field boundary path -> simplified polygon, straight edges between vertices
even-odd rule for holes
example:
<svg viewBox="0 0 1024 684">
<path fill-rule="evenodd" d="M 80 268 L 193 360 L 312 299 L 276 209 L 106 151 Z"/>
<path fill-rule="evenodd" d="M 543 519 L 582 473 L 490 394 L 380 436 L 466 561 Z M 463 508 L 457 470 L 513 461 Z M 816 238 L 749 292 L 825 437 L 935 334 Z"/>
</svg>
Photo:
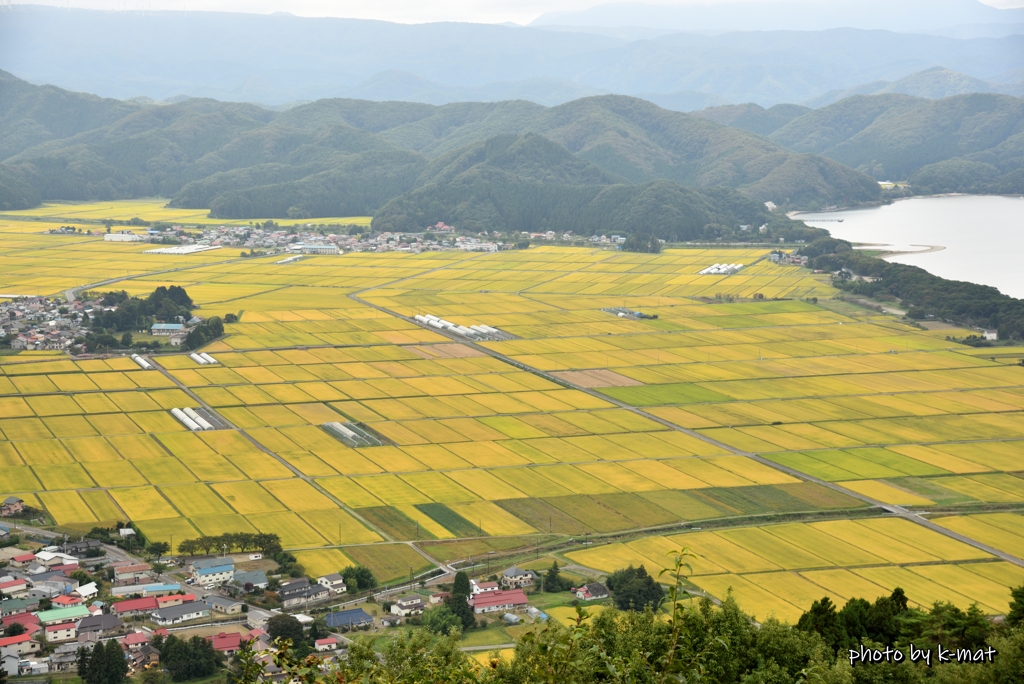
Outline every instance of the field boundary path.
<svg viewBox="0 0 1024 684">
<path fill-rule="evenodd" d="M 138 278 L 173 273 L 205 267 L 233 263 L 242 260 L 237 258 L 216 262 L 209 262 L 178 267 L 161 271 L 156 271 L 122 276 L 79 286 L 67 289 L 63 293 L 68 303 L 73 303 L 81 292 L 111 284 L 127 280 L 132 280 Z"/>
</svg>

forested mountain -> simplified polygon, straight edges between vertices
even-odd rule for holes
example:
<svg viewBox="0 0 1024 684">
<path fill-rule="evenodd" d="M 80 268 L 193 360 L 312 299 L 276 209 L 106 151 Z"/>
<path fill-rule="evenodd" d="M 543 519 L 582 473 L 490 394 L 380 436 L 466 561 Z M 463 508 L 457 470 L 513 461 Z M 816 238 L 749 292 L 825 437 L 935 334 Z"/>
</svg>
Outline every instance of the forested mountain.
<svg viewBox="0 0 1024 684">
<path fill-rule="evenodd" d="M 538 134 L 558 145 L 573 163 L 542 154 L 541 163 L 527 173 L 515 168 L 515 177 L 574 186 L 643 183 L 664 179 L 693 188 L 733 187 L 755 201 L 804 208 L 869 201 L 879 197 L 878 185 L 866 176 L 820 156 L 793 153 L 764 138 L 625 96 L 596 96 L 549 108 L 527 102 L 459 103 L 440 107 L 411 103 L 323 100 L 278 113 L 247 104 L 191 99 L 171 105 L 122 102 L 27 84 L 4 73 L 0 79 L 0 148 L 11 152 L 0 160 L 4 209 L 24 208 L 42 199 L 84 200 L 155 196 L 171 197 L 175 206 L 210 209 L 214 216 L 238 218 L 367 215 L 414 189 L 438 183 L 440 168 L 447 168 L 467 152 L 454 152 L 496 136 Z M 588 181 L 559 177 L 571 169 L 587 169 Z M 468 169 L 447 172 L 452 180 Z"/>
<path fill-rule="evenodd" d="M 724 226 L 759 225 L 774 221 L 761 202 L 754 201 L 731 189 L 720 188 L 699 192 L 662 179 L 633 185 L 572 154 L 562 146 L 533 132 L 523 136 L 505 135 L 478 142 L 435 159 L 420 177 L 415 190 L 390 201 L 374 216 L 374 230 L 409 231 L 444 220 L 465 229 L 510 231 L 567 230 L 584 235 L 635 231 L 671 240 L 720 237 Z"/>
<path fill-rule="evenodd" d="M 922 193 L 956 192 L 981 192 L 1010 193 L 1024 192 L 1024 99 L 989 93 L 961 95 L 936 101 L 897 94 L 852 97 L 830 106 L 807 113 L 772 132 L 769 139 L 795 151 L 823 155 L 882 180 L 909 180 L 915 191 Z"/>
<path fill-rule="evenodd" d="M 693 113 L 694 116 L 707 119 L 723 125 L 739 128 L 761 135 L 767 136 L 791 121 L 813 110 L 808 107 L 791 104 L 779 104 L 766 109 L 753 103 L 738 105 L 726 105 L 708 108 Z"/>
</svg>

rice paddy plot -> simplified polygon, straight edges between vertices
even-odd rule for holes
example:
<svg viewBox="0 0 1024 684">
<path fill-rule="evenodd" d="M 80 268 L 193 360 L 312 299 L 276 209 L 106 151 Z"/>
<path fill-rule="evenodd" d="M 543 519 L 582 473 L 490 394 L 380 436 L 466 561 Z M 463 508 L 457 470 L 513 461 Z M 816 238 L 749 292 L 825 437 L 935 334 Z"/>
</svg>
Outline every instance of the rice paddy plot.
<svg viewBox="0 0 1024 684">
<path fill-rule="evenodd" d="M 320 549 L 316 550 L 299 551 L 294 554 L 297 560 L 311 576 L 322 576 L 338 572 L 348 566 L 354 565 L 353 561 L 341 551 L 337 549 Z"/>
<path fill-rule="evenodd" d="M 237 514 L 227 514 L 223 515 L 190 516 L 189 521 L 205 536 L 218 536 L 223 534 L 240 533 L 255 533 L 256 529 L 247 520 L 244 516 Z"/>
<path fill-rule="evenodd" d="M 283 547 L 290 549 L 309 547 L 319 547 L 327 544 L 326 540 L 312 527 L 293 512 L 277 512 L 253 514 L 246 516 L 248 520 L 259 532 L 277 534 L 280 538 Z"/>
<path fill-rule="evenodd" d="M 69 492 L 40 492 L 39 497 L 51 515 L 58 524 L 82 523 L 95 522 L 97 519 L 91 509 L 81 497 L 78 492 L 71 491 Z"/>
<path fill-rule="evenodd" d="M 366 527 L 347 512 L 337 507 L 325 510 L 312 510 L 302 514 L 302 518 L 328 541 L 335 544 L 371 543 L 381 541 L 381 536 Z"/>
<path fill-rule="evenodd" d="M 388 582 L 407 577 L 411 572 L 414 576 L 431 568 L 432 564 L 410 546 L 403 544 L 379 544 L 374 545 L 347 547 L 343 549 L 346 555 L 356 563 L 368 567 L 379 581 Z"/>
<path fill-rule="evenodd" d="M 468 503 L 452 504 L 451 508 L 458 514 L 472 523 L 474 522 L 488 534 L 498 536 L 507 536 L 534 533 L 535 529 L 492 502 L 488 501 L 477 501 Z"/>
<path fill-rule="evenodd" d="M 162 519 L 169 519 L 179 517 L 180 513 L 153 487 L 137 487 L 110 490 L 111 495 L 124 513 L 133 521 L 140 521 Z"/>
</svg>

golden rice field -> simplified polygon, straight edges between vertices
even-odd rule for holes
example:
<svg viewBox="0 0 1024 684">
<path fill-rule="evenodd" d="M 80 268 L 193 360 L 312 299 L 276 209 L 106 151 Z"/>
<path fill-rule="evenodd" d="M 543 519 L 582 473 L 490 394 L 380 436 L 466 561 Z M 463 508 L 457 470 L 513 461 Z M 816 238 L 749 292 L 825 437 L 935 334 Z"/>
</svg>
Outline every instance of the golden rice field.
<svg viewBox="0 0 1024 684">
<path fill-rule="evenodd" d="M 920 604 L 944 596 L 956 603 L 976 601 L 991 613 L 1005 611 L 1004 588 L 1020 581 L 1017 565 L 904 520 L 841 520 L 752 527 L 749 516 L 847 511 L 879 505 L 945 507 L 940 526 L 1018 558 L 1024 545 L 1013 533 L 1013 513 L 958 517 L 955 505 L 986 503 L 1024 507 L 1024 370 L 1008 355 L 995 358 L 881 315 L 828 306 L 833 289 L 820 275 L 766 261 L 767 250 L 669 250 L 657 256 L 555 246 L 499 253 L 365 253 L 310 257 L 289 265 L 213 252 L 185 257 L 141 254 L 143 247 L 82 236 L 49 236 L 22 229 L 35 222 L 11 220 L 0 255 L 0 294 L 50 294 L 111 278 L 128 277 L 112 286 L 141 296 L 159 285 L 184 285 L 204 315 L 238 314 L 226 337 L 204 348 L 221 363 L 201 366 L 182 353 L 155 355 L 156 371 L 142 371 L 127 358 L 84 360 L 35 353 L 0 358 L 0 495 L 18 494 L 70 529 L 130 519 L 151 539 L 171 541 L 235 530 L 275 532 L 316 573 L 363 560 L 398 578 L 415 558 L 390 559 L 395 549 L 415 550 L 388 542 L 542 534 L 597 535 L 734 517 L 740 527 L 605 545 L 569 553 L 574 561 L 605 571 L 636 562 L 662 568 L 666 552 L 684 542 L 699 554 L 692 583 L 718 597 L 731 589 L 751 612 L 787 617 L 822 595 L 877 594 L 899 584 Z M 62 205 L 33 210 L 32 218 L 138 216 L 192 222 L 151 200 L 103 207 Z M 410 320 L 421 313 L 500 328 L 510 339 L 468 345 Z M 189 434 L 168 412 L 184 406 L 213 410 L 230 429 Z M 350 448 L 320 427 L 332 421 L 356 421 L 381 440 L 381 446 Z M 734 276 L 701 276 L 697 271 L 724 260 L 749 264 Z M 645 318 L 616 316 L 620 308 L 645 313 Z"/>
<path fill-rule="evenodd" d="M 662 568 L 671 568 L 676 553 L 685 547 L 697 555 L 687 559 L 691 570 L 689 581 L 697 588 L 722 599 L 731 591 L 743 607 L 762 620 L 771 615 L 794 622 L 810 603 L 827 595 L 840 606 L 851 598 L 873 599 L 901 586 L 917 604 L 927 607 L 936 601 L 949 601 L 965 609 L 975 602 L 989 614 L 1005 614 L 1010 597 L 1008 588 L 1024 582 L 1024 568 L 902 519 L 879 518 L 854 521 L 834 521 L 806 524 L 798 523 L 686 533 L 594 547 L 566 554 L 574 563 L 608 572 L 627 565 L 644 566 L 655 576 Z M 1008 526 L 1022 522 L 1006 516 L 999 520 Z M 992 538 L 1015 536 L 1005 532 Z"/>
</svg>

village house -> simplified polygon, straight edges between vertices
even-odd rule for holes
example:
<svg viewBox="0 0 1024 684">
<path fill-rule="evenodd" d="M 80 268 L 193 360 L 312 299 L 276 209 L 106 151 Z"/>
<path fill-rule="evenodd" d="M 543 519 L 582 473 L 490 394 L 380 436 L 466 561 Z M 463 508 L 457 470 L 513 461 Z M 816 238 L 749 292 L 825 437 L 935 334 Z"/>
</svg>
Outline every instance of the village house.
<svg viewBox="0 0 1024 684">
<path fill-rule="evenodd" d="M 0 504 L 0 517 L 9 517 L 21 514 L 24 510 L 24 504 L 23 500 L 15 496 L 8 496 Z"/>
<path fill-rule="evenodd" d="M 4 631 L 14 624 L 19 624 L 26 629 L 24 633 L 31 636 L 43 630 L 37 616 L 31 613 L 22 613 L 20 614 L 7 616 L 0 619 L 0 625 Z"/>
<path fill-rule="evenodd" d="M 232 559 L 220 558 L 213 558 L 195 561 L 191 565 L 192 580 L 196 583 L 207 588 L 223 584 L 234 579 L 234 567 Z"/>
<path fill-rule="evenodd" d="M 531 586 L 535 583 L 536 575 L 533 571 L 523 570 L 515 566 L 503 570 L 500 580 L 502 588 L 507 589 L 523 588 L 527 586 Z"/>
<path fill-rule="evenodd" d="M 148 643 L 141 648 L 129 654 L 129 658 L 131 666 L 136 672 L 159 663 L 160 655 L 158 651 Z"/>
<path fill-rule="evenodd" d="M 157 599 L 154 597 L 145 597 L 143 598 L 126 600 L 112 604 L 112 609 L 117 617 L 122 618 L 130 618 L 149 614 L 158 609 Z"/>
<path fill-rule="evenodd" d="M 575 587 L 571 590 L 579 600 L 599 600 L 608 598 L 610 594 L 607 588 L 602 583 L 590 583 L 576 589 Z"/>
<path fill-rule="evenodd" d="M 373 618 L 361 608 L 354 608 L 347 610 L 327 613 L 325 619 L 327 627 L 331 629 L 354 629 L 372 624 Z"/>
<path fill-rule="evenodd" d="M 205 599 L 212 611 L 218 613 L 229 615 L 233 615 L 242 614 L 244 603 L 237 600 L 214 595 L 210 595 Z"/>
<path fill-rule="evenodd" d="M 56 625 L 67 623 L 75 623 L 82 619 L 90 616 L 91 614 L 88 608 L 83 605 L 69 607 L 37 612 L 37 616 L 43 626 Z"/>
<path fill-rule="evenodd" d="M 45 637 L 47 642 L 53 643 L 57 643 L 76 640 L 78 634 L 75 622 L 68 622 L 45 627 Z"/>
<path fill-rule="evenodd" d="M 147 564 L 143 563 L 126 565 L 114 568 L 115 576 L 115 580 L 119 586 L 136 585 L 145 582 L 152 578 L 152 568 Z"/>
<path fill-rule="evenodd" d="M 136 631 L 128 634 L 119 640 L 123 649 L 129 652 L 133 652 L 139 650 L 144 646 L 149 643 L 149 637 L 144 633 L 140 631 Z"/>
<path fill-rule="evenodd" d="M 50 672 L 69 672 L 76 669 L 76 657 L 79 646 L 77 642 L 75 643 L 67 643 L 57 646 L 50 657 Z"/>
<path fill-rule="evenodd" d="M 40 648 L 39 642 L 32 640 L 30 636 L 26 634 L 25 634 L 0 639 L 0 649 L 4 649 L 9 650 L 19 655 L 22 655 L 39 652 Z"/>
<path fill-rule="evenodd" d="M 9 561 L 9 565 L 16 568 L 25 568 L 36 562 L 35 561 L 35 554 L 29 553 L 16 555 Z"/>
<path fill-rule="evenodd" d="M 152 618 L 155 623 L 162 626 L 168 626 L 190 621 L 210 616 L 210 610 L 208 605 L 204 602 L 195 601 L 177 606 L 159 609 L 152 614 Z"/>
<path fill-rule="evenodd" d="M 411 615 L 418 615 L 424 612 L 425 606 L 421 596 L 413 595 L 411 596 L 400 597 L 391 605 L 391 614 L 403 617 L 407 617 Z"/>
<path fill-rule="evenodd" d="M 249 591 L 245 588 L 251 585 L 252 589 L 261 589 L 266 590 L 269 585 L 269 581 L 264 570 L 248 571 L 235 570 L 233 578 L 233 583 L 244 590 Z"/>
<path fill-rule="evenodd" d="M 500 611 L 509 611 L 526 608 L 528 601 L 524 592 L 520 589 L 502 591 L 489 591 L 476 594 L 469 597 L 469 602 L 475 613 L 486 613 Z"/>
<path fill-rule="evenodd" d="M 19 599 L 10 599 L 0 602 L 0 617 L 6 617 L 12 615 L 27 613 L 33 611 L 38 610 L 39 603 L 37 599 L 25 598 Z"/>
<path fill-rule="evenodd" d="M 102 550 L 102 543 L 98 540 L 90 539 L 74 542 L 69 542 L 63 546 L 64 552 L 79 559 L 87 558 L 90 552 L 95 553 Z"/>
<path fill-rule="evenodd" d="M 330 596 L 330 592 L 327 588 L 320 585 L 307 585 L 305 587 L 294 589 L 287 594 L 281 593 L 280 596 L 284 608 L 292 608 L 328 599 Z"/>
<path fill-rule="evenodd" d="M 100 638 L 106 637 L 123 630 L 123 624 L 121 620 L 117 615 L 107 614 L 99 614 L 82 619 L 78 626 L 79 638 L 87 634 L 94 634 Z"/>
<path fill-rule="evenodd" d="M 319 577 L 317 583 L 327 588 L 333 594 L 338 594 L 345 593 L 347 589 L 344 579 L 339 573 L 335 573 Z"/>
<path fill-rule="evenodd" d="M 336 650 L 338 646 L 338 642 L 337 638 L 331 637 L 320 639 L 315 641 L 315 650 L 318 652 L 327 652 Z"/>
<path fill-rule="evenodd" d="M 214 650 L 224 654 L 227 658 L 231 658 L 241 649 L 243 644 L 247 639 L 241 634 L 237 632 L 226 633 L 222 632 L 205 638 L 211 642 Z"/>
<path fill-rule="evenodd" d="M 482 593 L 499 591 L 500 588 L 497 582 L 478 582 L 475 580 L 470 580 L 471 592 L 474 595 Z"/>
</svg>

